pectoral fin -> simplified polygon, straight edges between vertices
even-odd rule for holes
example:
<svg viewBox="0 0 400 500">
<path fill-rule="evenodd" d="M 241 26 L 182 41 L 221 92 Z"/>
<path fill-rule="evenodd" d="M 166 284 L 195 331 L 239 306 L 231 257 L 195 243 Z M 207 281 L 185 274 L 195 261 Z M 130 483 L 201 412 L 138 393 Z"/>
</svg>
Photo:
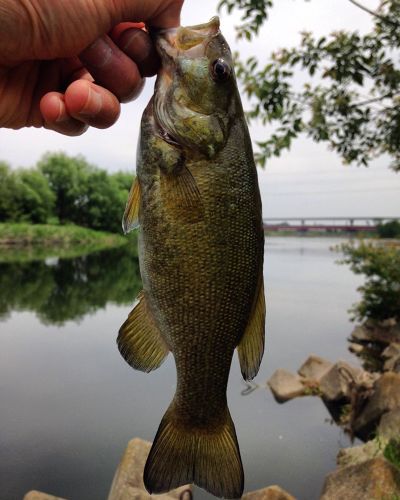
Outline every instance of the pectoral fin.
<svg viewBox="0 0 400 500">
<path fill-rule="evenodd" d="M 184 222 L 193 223 L 202 220 L 204 216 L 204 207 L 200 191 L 198 187 L 195 179 L 189 169 L 185 165 L 179 172 L 162 176 L 162 195 L 166 206 L 170 213 Z"/>
<path fill-rule="evenodd" d="M 120 328 L 117 342 L 120 353 L 129 364 L 134 368 L 145 372 L 149 372 L 159 367 L 162 363 L 168 354 L 169 350 L 162 338 L 158 329 L 154 322 L 149 309 L 146 303 L 146 299 L 142 291 L 139 295 L 139 302 L 134 308 L 123 325 Z"/>
<path fill-rule="evenodd" d="M 139 215 L 139 211 L 141 192 L 140 185 L 138 179 L 136 178 L 131 188 L 125 210 L 123 217 L 122 224 L 123 230 L 125 234 L 129 233 L 131 230 L 136 229 L 139 225 L 138 219 Z"/>
<path fill-rule="evenodd" d="M 247 326 L 243 336 L 237 348 L 242 375 L 245 380 L 250 380 L 254 378 L 258 372 L 264 351 L 265 331 L 265 304 L 263 280 L 261 276 L 257 294 Z"/>
</svg>

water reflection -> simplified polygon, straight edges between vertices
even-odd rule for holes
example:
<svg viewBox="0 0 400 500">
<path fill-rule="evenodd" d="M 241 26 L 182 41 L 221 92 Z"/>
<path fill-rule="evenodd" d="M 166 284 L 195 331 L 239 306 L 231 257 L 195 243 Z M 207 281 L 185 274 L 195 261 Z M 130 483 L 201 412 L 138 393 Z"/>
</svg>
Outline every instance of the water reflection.
<svg viewBox="0 0 400 500">
<path fill-rule="evenodd" d="M 4 319 L 14 310 L 35 312 L 42 323 L 62 325 L 69 320 L 79 320 L 88 314 L 104 308 L 108 302 L 120 305 L 131 303 L 141 288 L 139 268 L 135 242 L 120 247 L 96 252 L 73 258 L 61 258 L 55 257 L 36 260 L 26 260 L 21 256 L 21 260 L 9 259 L 0 263 L 0 319 Z"/>
</svg>

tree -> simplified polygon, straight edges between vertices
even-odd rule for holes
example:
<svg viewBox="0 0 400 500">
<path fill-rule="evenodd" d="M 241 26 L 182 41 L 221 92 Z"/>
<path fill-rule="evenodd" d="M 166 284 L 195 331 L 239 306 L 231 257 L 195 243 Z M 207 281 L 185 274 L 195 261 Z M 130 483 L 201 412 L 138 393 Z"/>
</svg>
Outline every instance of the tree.
<svg viewBox="0 0 400 500">
<path fill-rule="evenodd" d="M 367 166 L 375 157 L 386 153 L 391 159 L 391 167 L 396 171 L 400 170 L 400 71 L 398 60 L 400 45 L 400 0 L 381 0 L 377 12 L 370 10 L 357 0 L 347 0 L 373 17 L 374 25 L 370 33 L 360 36 L 356 30 L 351 32 L 339 31 L 317 39 L 310 33 L 303 33 L 298 47 L 281 49 L 271 55 L 267 64 L 263 68 L 255 57 L 237 63 L 237 74 L 251 103 L 248 115 L 250 120 L 260 120 L 264 124 L 275 124 L 276 128 L 270 137 L 258 143 L 257 160 L 262 166 L 270 156 L 279 156 L 283 150 L 290 148 L 292 141 L 301 134 L 305 134 L 318 142 L 325 142 L 342 157 L 345 163 L 354 163 Z M 221 0 L 218 7 L 229 10 L 238 9 L 242 12 L 243 25 L 238 28 L 238 36 L 250 39 L 258 33 L 273 5 L 273 0 Z M 298 91 L 293 84 L 293 74 L 299 70 L 305 72 L 311 79 Z M 313 83 L 318 76 L 319 83 Z"/>
<path fill-rule="evenodd" d="M 395 245 L 384 245 L 360 242 L 360 244 L 347 243 L 340 246 L 340 250 L 344 253 L 344 258 L 341 263 L 349 264 L 352 271 L 357 274 L 363 274 L 366 278 L 365 283 L 357 289 L 361 292 L 361 298 L 360 302 L 354 305 L 352 309 L 354 319 L 360 320 L 369 319 L 380 321 L 391 318 L 393 318 L 400 322 L 400 248 Z"/>
<path fill-rule="evenodd" d="M 31 221 L 33 223 L 46 223 L 54 212 L 55 196 L 49 185 L 48 181 L 40 171 L 33 169 L 26 170 L 22 169 L 14 173 L 16 178 L 15 183 L 17 187 L 15 198 L 18 208 L 19 216 L 19 220 Z"/>
<path fill-rule="evenodd" d="M 87 201 L 86 193 L 89 174 L 95 169 L 81 156 L 75 157 L 70 157 L 63 153 L 46 153 L 38 163 L 38 168 L 46 177 L 56 197 L 56 205 L 55 212 L 60 222 L 73 221 L 79 225 L 82 213 L 82 209 Z"/>
<path fill-rule="evenodd" d="M 129 174 L 121 172 L 109 175 L 106 171 L 88 163 L 82 156 L 71 157 L 63 153 L 51 153 L 45 155 L 38 164 L 40 170 L 46 177 L 56 197 L 56 214 L 61 223 L 70 222 L 95 229 L 117 232 L 121 232 L 121 221 L 133 176 Z"/>
<path fill-rule="evenodd" d="M 396 220 L 393 220 L 393 221 L 381 223 L 377 225 L 377 231 L 380 238 L 400 238 L 400 221 Z"/>
<path fill-rule="evenodd" d="M 0 164 L 0 222 L 6 221 L 10 219 L 14 219 L 18 213 L 16 202 L 14 196 L 16 188 L 15 185 L 15 180 L 10 167 L 7 163 L 2 161 Z"/>
<path fill-rule="evenodd" d="M 55 196 L 51 190 L 46 178 L 38 171 L 33 169 L 27 170 L 21 169 L 13 171 L 8 164 L 0 161 L 0 221 L 27 221 L 35 223 L 45 223 L 52 216 L 54 207 Z"/>
</svg>

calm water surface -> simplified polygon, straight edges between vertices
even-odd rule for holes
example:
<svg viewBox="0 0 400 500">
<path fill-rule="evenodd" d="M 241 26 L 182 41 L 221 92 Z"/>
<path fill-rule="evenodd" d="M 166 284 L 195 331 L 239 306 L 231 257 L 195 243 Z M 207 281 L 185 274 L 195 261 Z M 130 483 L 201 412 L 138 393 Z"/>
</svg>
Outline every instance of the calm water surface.
<svg viewBox="0 0 400 500">
<path fill-rule="evenodd" d="M 128 441 L 135 436 L 152 441 L 161 418 L 173 395 L 175 384 L 175 368 L 171 355 L 158 371 L 148 374 L 136 373 L 120 357 L 115 342 L 118 329 L 130 310 L 133 298 L 141 288 L 136 254 L 125 247 L 72 259 L 31 260 L 0 256 L 0 300 L 0 500 L 20 500 L 29 489 L 36 489 L 71 500 L 106 500 L 114 472 Z M 347 350 L 346 338 L 351 330 L 347 310 L 357 299 L 356 289 L 361 281 L 345 267 L 334 264 L 338 256 L 328 249 L 339 240 L 323 238 L 293 238 L 270 238 L 266 243 L 265 276 L 267 307 L 266 353 L 256 382 L 261 385 L 280 367 L 295 371 L 311 352 L 335 361 L 340 358 L 358 363 Z M 318 499 L 325 475 L 335 467 L 335 458 L 339 447 L 350 445 L 347 437 L 331 421 L 319 398 L 305 397 L 278 406 L 268 390 L 261 388 L 246 396 L 240 394 L 244 388 L 236 356 L 232 366 L 228 392 L 228 400 L 238 435 L 246 477 L 245 492 L 278 483 L 301 500 Z M 211 498 L 200 489 L 195 490 L 195 499 Z"/>
</svg>

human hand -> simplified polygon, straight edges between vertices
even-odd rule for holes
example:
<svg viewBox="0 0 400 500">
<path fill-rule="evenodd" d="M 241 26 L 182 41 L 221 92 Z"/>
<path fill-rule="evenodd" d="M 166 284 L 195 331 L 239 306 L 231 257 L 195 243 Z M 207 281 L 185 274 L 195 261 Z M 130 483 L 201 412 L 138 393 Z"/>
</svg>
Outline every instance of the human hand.
<svg viewBox="0 0 400 500">
<path fill-rule="evenodd" d="M 16 129 L 28 126 L 45 127 L 67 135 L 80 135 L 90 126 L 105 128 L 116 122 L 120 112 L 120 103 L 132 100 L 141 92 L 145 76 L 154 75 L 158 68 L 159 60 L 149 36 L 142 28 L 144 23 L 156 27 L 168 28 L 178 26 L 183 0 L 71 0 L 65 1 L 39 0 L 0 0 L 0 126 Z"/>
</svg>

